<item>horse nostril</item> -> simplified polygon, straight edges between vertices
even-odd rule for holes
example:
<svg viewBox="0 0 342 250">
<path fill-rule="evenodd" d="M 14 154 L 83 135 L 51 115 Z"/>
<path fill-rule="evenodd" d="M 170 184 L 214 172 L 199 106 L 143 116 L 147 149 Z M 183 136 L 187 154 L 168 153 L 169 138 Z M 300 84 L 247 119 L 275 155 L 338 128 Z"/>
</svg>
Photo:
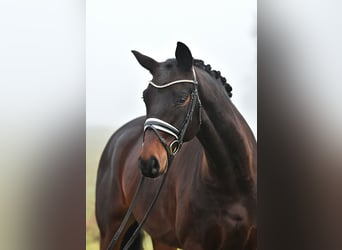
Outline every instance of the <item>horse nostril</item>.
<svg viewBox="0 0 342 250">
<path fill-rule="evenodd" d="M 141 171 L 144 176 L 154 178 L 158 176 L 159 174 L 159 165 L 158 160 L 154 157 L 153 156 L 148 160 L 144 160 L 140 158 L 139 157 L 138 164 L 138 165 Z"/>
<path fill-rule="evenodd" d="M 157 175 L 159 171 L 159 164 L 156 158 L 155 157 L 151 157 L 151 171 L 152 175 L 157 176 Z"/>
<path fill-rule="evenodd" d="M 153 176 L 154 174 L 154 176 L 158 174 L 158 169 L 154 168 L 153 167 L 151 172 Z"/>
<path fill-rule="evenodd" d="M 140 158 L 138 160 L 138 166 L 139 168 L 143 173 L 146 169 L 146 161 L 145 161 Z"/>
</svg>

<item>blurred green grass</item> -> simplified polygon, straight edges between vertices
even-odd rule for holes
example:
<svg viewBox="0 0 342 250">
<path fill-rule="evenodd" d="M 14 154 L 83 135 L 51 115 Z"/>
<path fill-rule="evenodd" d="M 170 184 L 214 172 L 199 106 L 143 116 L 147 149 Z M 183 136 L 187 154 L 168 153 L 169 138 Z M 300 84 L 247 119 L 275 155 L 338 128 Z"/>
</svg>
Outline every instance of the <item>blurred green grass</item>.
<svg viewBox="0 0 342 250">
<path fill-rule="evenodd" d="M 111 128 L 101 127 L 87 127 L 86 134 L 86 250 L 99 250 L 99 233 L 95 217 L 95 191 L 96 175 L 99 161 L 102 151 L 110 136 L 115 129 Z"/>
</svg>

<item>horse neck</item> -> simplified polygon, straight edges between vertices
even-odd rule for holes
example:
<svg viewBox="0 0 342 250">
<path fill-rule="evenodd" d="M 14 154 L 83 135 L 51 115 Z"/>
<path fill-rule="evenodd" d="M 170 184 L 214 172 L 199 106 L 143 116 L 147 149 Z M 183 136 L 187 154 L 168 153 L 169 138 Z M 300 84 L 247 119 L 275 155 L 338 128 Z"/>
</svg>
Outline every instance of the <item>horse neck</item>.
<svg viewBox="0 0 342 250">
<path fill-rule="evenodd" d="M 199 132 L 197 136 L 204 148 L 206 165 L 204 164 L 201 174 L 208 180 L 212 180 L 212 183 L 219 183 L 227 192 L 229 187 L 232 192 L 237 192 L 250 193 L 254 191 L 256 178 L 256 141 L 250 129 L 245 121 L 228 97 L 221 83 L 202 70 L 197 69 L 199 85 L 199 94 L 202 105 L 202 124 Z"/>
</svg>

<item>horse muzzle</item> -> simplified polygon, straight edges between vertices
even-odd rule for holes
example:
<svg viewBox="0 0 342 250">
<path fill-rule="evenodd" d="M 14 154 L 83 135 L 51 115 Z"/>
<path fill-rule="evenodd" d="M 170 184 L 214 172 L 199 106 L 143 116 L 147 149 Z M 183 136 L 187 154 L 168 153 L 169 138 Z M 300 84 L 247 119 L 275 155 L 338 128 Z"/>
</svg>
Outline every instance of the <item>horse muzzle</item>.
<svg viewBox="0 0 342 250">
<path fill-rule="evenodd" d="M 155 178 L 161 175 L 162 174 L 160 171 L 160 165 L 158 160 L 153 156 L 151 156 L 148 160 L 144 160 L 140 157 L 138 161 L 138 165 L 140 169 L 142 174 L 146 177 L 153 178 Z"/>
</svg>

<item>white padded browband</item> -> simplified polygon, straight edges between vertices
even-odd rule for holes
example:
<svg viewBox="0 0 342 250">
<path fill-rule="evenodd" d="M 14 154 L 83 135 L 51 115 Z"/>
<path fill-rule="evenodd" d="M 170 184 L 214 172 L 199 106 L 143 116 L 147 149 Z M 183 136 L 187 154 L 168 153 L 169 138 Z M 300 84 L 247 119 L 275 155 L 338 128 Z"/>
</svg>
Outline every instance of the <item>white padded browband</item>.
<svg viewBox="0 0 342 250">
<path fill-rule="evenodd" d="M 197 86 L 198 82 L 197 81 L 195 71 L 193 66 L 192 68 L 194 80 L 178 80 L 163 84 L 164 85 L 158 85 L 154 83 L 151 81 L 149 81 L 149 85 L 150 83 L 153 87 L 161 89 L 159 88 L 165 88 L 175 84 L 182 83 L 189 83 L 196 84 Z"/>
</svg>

